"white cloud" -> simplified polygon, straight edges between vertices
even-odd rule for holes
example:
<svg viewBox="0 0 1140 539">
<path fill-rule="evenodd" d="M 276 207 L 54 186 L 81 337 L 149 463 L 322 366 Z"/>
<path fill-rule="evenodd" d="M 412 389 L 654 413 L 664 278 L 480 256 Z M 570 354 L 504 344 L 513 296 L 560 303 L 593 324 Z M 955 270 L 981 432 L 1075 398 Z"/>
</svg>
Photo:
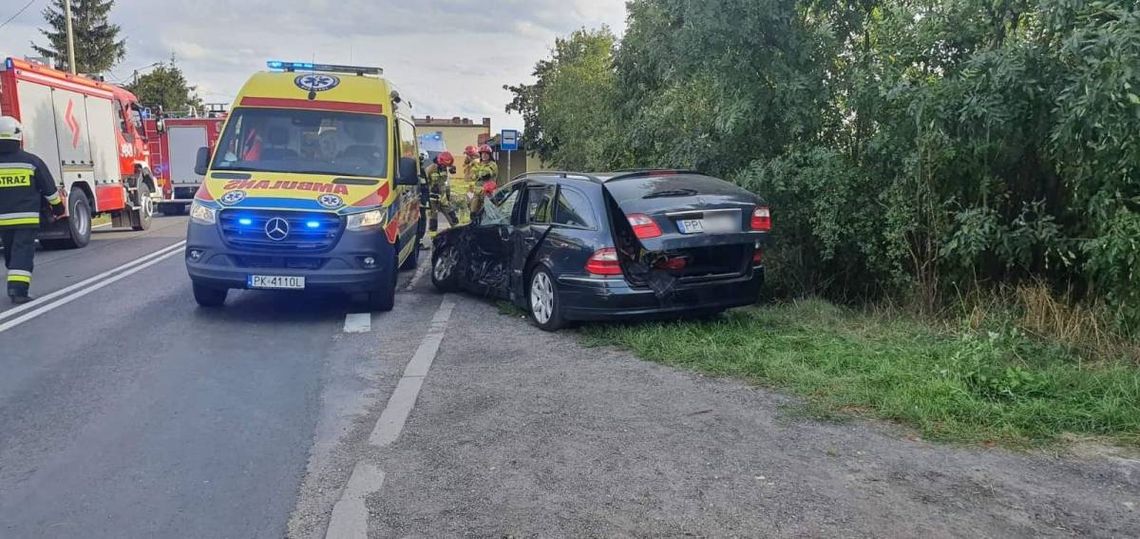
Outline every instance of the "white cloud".
<svg viewBox="0 0 1140 539">
<path fill-rule="evenodd" d="M 554 38 L 580 28 L 607 24 L 620 35 L 624 28 L 624 0 L 206 0 L 117 0 L 111 17 L 128 41 L 128 57 L 111 71 L 113 77 L 128 78 L 134 69 L 167 59 L 174 52 L 191 83 L 197 84 L 205 101 L 230 101 L 250 73 L 263 68 L 267 59 L 294 59 L 381 66 L 390 80 L 415 104 L 416 115 L 491 117 L 494 129 L 521 127 L 521 119 L 503 112 L 510 95 L 501 86 L 529 80 L 534 63 L 548 54 Z M 0 32 L 0 54 L 18 56 L 31 55 L 30 41 L 43 42 L 36 29 L 42 22 L 40 11 L 46 0 L 29 9 Z M 1 2 L 0 20 L 7 19 L 10 2 Z"/>
</svg>

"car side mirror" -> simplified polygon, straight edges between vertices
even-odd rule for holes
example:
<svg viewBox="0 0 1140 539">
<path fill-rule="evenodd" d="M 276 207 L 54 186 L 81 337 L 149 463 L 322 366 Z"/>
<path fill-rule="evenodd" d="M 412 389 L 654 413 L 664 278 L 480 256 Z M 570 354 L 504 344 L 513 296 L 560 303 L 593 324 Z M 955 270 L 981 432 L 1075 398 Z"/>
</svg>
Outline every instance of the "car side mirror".
<svg viewBox="0 0 1140 539">
<path fill-rule="evenodd" d="M 197 151 L 196 159 L 194 169 L 196 175 L 204 176 L 207 172 L 210 153 L 208 147 L 200 147 Z"/>
<path fill-rule="evenodd" d="M 415 159 L 410 157 L 401 157 L 398 163 L 397 172 L 395 180 L 395 185 L 416 186 L 419 184 L 419 177 L 417 169 L 417 164 Z"/>
</svg>

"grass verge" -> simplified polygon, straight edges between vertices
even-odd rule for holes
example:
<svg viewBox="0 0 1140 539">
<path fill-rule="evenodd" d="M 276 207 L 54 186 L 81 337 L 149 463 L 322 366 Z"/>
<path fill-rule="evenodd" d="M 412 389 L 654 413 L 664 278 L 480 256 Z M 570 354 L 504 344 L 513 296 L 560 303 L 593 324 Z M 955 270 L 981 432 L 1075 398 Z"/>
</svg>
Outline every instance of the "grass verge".
<svg viewBox="0 0 1140 539">
<path fill-rule="evenodd" d="M 894 420 L 918 429 L 925 438 L 946 441 L 1028 447 L 1075 437 L 1095 437 L 1126 446 L 1140 446 L 1140 367 L 1127 359 L 1090 361 L 1071 348 L 1029 335 L 1013 325 L 1003 329 L 972 331 L 942 331 L 907 317 L 844 309 L 820 300 L 738 310 L 708 323 L 675 322 L 617 326 L 589 326 L 582 331 L 587 344 L 624 346 L 645 359 L 787 389 L 806 398 L 809 409 L 822 416 L 849 416 L 853 413 Z"/>
</svg>

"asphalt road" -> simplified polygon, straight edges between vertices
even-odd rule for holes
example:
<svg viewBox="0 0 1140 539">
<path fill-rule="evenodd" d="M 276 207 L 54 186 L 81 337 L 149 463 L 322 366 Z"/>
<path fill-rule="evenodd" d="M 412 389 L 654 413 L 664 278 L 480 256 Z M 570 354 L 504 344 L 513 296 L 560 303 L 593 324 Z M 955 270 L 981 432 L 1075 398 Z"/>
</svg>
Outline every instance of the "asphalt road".
<svg viewBox="0 0 1140 539">
<path fill-rule="evenodd" d="M 572 332 L 544 334 L 482 300 L 433 292 L 424 271 L 404 273 L 394 312 L 355 317 L 343 298 L 239 292 L 218 312 L 195 307 L 178 249 L 155 256 L 184 239 L 185 218 L 161 218 L 148 233 L 101 232 L 85 250 L 39 253 L 33 291 L 42 299 L 23 311 L 0 306 L 0 501 L 0 537 L 244 537 L 648 536 L 913 536 L 1014 537 L 1082 535 L 1140 536 L 1140 461 L 1122 455 L 1048 456 L 932 446 L 878 423 L 820 424 L 786 413 L 791 398 L 728 380 L 710 379 L 643 362 L 615 350 L 581 348 Z"/>
</svg>

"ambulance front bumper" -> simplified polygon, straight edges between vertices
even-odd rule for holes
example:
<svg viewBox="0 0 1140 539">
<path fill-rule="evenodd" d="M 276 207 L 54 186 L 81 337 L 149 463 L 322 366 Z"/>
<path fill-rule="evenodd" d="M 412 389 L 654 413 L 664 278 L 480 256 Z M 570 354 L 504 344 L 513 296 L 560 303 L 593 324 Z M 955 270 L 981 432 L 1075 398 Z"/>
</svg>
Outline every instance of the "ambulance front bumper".
<svg viewBox="0 0 1140 539">
<path fill-rule="evenodd" d="M 372 292 L 390 284 L 391 272 L 397 271 L 395 251 L 380 228 L 356 231 L 344 230 L 330 248 L 317 252 L 297 252 L 287 249 L 243 249 L 226 242 L 218 226 L 193 223 L 189 225 L 185 255 L 187 273 L 194 283 L 216 288 L 237 289 L 250 288 L 251 277 L 266 275 L 292 277 L 304 277 L 304 290 L 352 293 Z"/>
</svg>

